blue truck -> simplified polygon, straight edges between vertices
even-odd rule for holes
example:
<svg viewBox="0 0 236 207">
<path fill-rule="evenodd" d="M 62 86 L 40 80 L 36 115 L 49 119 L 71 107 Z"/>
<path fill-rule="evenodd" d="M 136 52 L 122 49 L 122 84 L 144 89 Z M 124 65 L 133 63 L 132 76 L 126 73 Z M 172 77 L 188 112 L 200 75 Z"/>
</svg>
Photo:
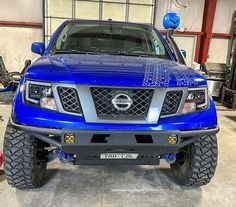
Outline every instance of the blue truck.
<svg viewBox="0 0 236 207">
<path fill-rule="evenodd" d="M 155 27 L 149 25 L 109 21 L 67 20 L 55 31 L 46 49 L 43 43 L 36 42 L 32 44 L 32 51 L 42 56 L 30 65 L 22 77 L 17 88 L 10 119 L 6 129 L 4 143 L 4 168 L 7 180 L 10 185 L 17 188 L 33 188 L 41 185 L 46 171 L 47 164 L 56 153 L 62 162 L 69 162 L 80 165 L 86 164 L 90 165 L 97 164 L 158 165 L 160 160 L 164 159 L 169 163 L 173 175 L 180 184 L 191 186 L 200 186 L 209 183 L 214 175 L 217 163 L 217 141 L 216 134 L 218 130 L 216 109 L 213 100 L 208 91 L 206 79 L 200 74 L 184 64 L 184 60 L 168 33 L 165 39 Z"/>
</svg>

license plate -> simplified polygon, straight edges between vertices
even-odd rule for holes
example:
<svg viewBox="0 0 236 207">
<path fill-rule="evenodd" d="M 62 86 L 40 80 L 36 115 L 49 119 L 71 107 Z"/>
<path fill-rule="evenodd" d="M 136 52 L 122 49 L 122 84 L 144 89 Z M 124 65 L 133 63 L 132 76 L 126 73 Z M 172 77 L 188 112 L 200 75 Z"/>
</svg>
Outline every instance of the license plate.
<svg viewBox="0 0 236 207">
<path fill-rule="evenodd" d="M 135 159 L 137 158 L 139 154 L 133 153 L 103 153 L 100 155 L 100 159 Z"/>
</svg>

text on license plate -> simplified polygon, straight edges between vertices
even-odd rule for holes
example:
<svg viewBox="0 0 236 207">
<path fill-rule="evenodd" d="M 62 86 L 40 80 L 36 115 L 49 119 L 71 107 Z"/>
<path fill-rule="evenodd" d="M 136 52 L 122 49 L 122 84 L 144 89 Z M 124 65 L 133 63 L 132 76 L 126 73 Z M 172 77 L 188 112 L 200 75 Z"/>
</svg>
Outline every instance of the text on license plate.
<svg viewBox="0 0 236 207">
<path fill-rule="evenodd" d="M 139 154 L 135 153 L 103 153 L 100 155 L 100 159 L 135 159 L 137 158 Z"/>
</svg>

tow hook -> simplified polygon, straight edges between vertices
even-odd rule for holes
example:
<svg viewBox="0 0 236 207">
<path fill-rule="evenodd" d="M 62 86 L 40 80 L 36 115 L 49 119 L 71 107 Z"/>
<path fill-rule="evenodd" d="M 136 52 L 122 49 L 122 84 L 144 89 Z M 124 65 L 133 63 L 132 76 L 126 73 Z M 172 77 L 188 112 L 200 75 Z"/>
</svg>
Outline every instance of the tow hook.
<svg viewBox="0 0 236 207">
<path fill-rule="evenodd" d="M 62 149 L 60 149 L 58 155 L 59 160 L 63 163 L 73 162 L 71 161 L 73 161 L 73 154 L 68 153 L 64 153 Z"/>
<path fill-rule="evenodd" d="M 164 157 L 165 161 L 170 164 L 171 164 L 175 163 L 176 159 L 176 153 L 171 153 L 169 154 L 165 154 Z"/>
</svg>

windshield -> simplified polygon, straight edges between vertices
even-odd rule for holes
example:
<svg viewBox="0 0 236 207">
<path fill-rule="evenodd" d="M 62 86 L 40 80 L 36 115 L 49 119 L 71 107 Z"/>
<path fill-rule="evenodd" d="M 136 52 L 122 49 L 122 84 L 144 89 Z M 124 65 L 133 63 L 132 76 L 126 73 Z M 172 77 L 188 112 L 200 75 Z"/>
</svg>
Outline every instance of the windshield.
<svg viewBox="0 0 236 207">
<path fill-rule="evenodd" d="M 56 41 L 53 45 L 51 50 L 52 54 L 67 53 L 79 53 L 98 54 L 119 55 L 142 56 L 158 57 L 161 58 L 170 59 L 170 58 L 162 42 L 156 33 L 150 28 L 144 27 L 137 25 L 125 25 L 116 23 L 107 24 L 109 23 L 86 23 L 81 22 L 77 23 L 69 23 L 61 32 Z"/>
</svg>

